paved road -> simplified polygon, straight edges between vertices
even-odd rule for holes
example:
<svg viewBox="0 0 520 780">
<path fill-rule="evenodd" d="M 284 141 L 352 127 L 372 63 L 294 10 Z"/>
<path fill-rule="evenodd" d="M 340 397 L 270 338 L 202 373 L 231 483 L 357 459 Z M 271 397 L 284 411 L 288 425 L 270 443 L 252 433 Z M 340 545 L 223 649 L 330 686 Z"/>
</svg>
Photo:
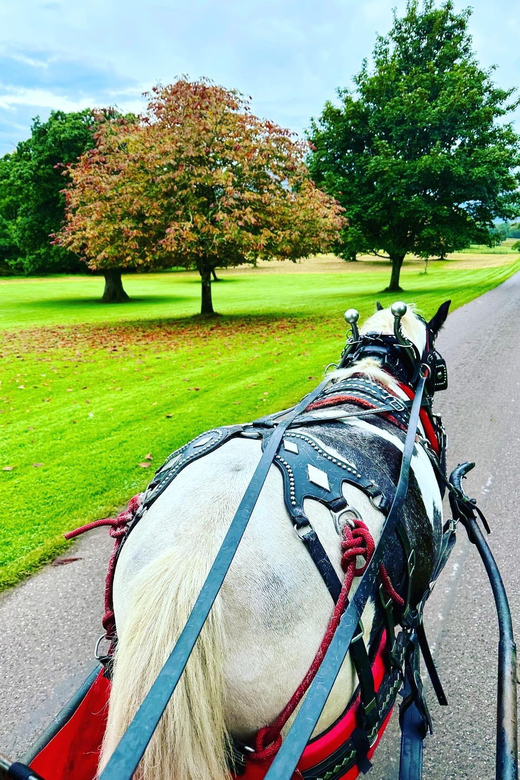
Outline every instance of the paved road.
<svg viewBox="0 0 520 780">
<path fill-rule="evenodd" d="M 520 522 L 518 468 L 520 457 L 520 435 L 516 412 L 520 401 L 520 315 L 520 273 L 503 285 L 452 314 L 437 343 L 449 365 L 450 389 L 439 396 L 436 405 L 442 413 L 450 436 L 449 467 L 463 460 L 476 460 L 477 466 L 466 482 L 468 493 L 477 497 L 492 526 L 491 544 L 509 592 L 516 635 L 520 633 Z M 2 683 L 0 706 L 0 744 L 3 753 L 19 756 L 90 671 L 93 645 L 99 634 L 104 571 L 112 543 L 103 528 L 79 540 L 68 554 L 81 559 L 68 565 L 50 566 L 16 589 L 0 597 L 0 672 Z M 497 630 L 491 594 L 481 563 L 461 531 L 457 546 L 426 610 L 426 625 L 450 704 L 447 709 L 436 706 L 432 692 L 429 697 L 436 733 L 427 739 L 424 780 L 482 780 L 493 777 Z M 381 745 L 371 777 L 396 780 L 398 758 L 397 727 L 394 719 Z"/>
<path fill-rule="evenodd" d="M 464 484 L 468 494 L 475 497 L 488 518 L 492 531 L 489 542 L 502 574 L 508 592 L 516 638 L 520 636 L 520 426 L 517 418 L 520 399 L 520 273 L 503 285 L 453 313 L 439 337 L 437 346 L 447 361 L 449 370 L 449 389 L 436 398 L 436 409 L 441 412 L 449 435 L 448 468 L 460 462 L 473 459 L 477 465 Z M 490 587 L 478 554 L 460 529 L 456 548 L 428 603 L 425 613 L 425 623 L 450 706 L 440 708 L 430 687 L 428 699 L 434 723 L 434 734 L 426 740 L 424 780 L 486 780 L 494 777 L 496 680 L 498 630 Z M 373 775 L 384 780 L 398 780 L 398 728 L 395 717 L 379 749 Z"/>
</svg>

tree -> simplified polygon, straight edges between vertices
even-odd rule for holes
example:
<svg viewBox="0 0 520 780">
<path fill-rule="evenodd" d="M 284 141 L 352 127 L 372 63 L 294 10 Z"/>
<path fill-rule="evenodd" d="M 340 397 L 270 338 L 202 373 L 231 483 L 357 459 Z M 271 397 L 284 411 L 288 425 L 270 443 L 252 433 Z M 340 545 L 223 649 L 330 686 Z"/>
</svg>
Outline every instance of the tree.
<svg viewBox="0 0 520 780">
<path fill-rule="evenodd" d="M 318 121 L 313 121 L 309 135 L 314 148 L 308 164 L 314 180 L 344 206 L 349 225 L 342 232 L 344 258 L 356 252 L 386 253 L 393 264 L 389 290 L 399 291 L 400 270 L 406 253 L 412 252 L 423 257 L 440 256 L 473 243 L 493 245 L 498 239 L 492 220 L 510 218 L 520 212 L 519 177 L 515 170 L 520 163 L 520 139 L 510 124 L 496 122 L 517 106 L 519 101 L 509 101 L 514 90 L 503 90 L 491 83 L 491 71 L 481 70 L 474 56 L 468 29 L 469 9 L 457 14 L 450 0 L 436 9 L 432 0 L 425 0 L 420 10 L 417 0 L 408 0 L 405 17 L 395 19 L 390 34 L 375 41 L 372 72 L 366 61 L 358 75 L 354 77 L 355 90 L 339 89 L 340 106 L 327 103 Z"/>
<path fill-rule="evenodd" d="M 8 223 L 10 244 L 6 262 L 14 271 L 28 274 L 80 270 L 83 266 L 75 255 L 56 245 L 52 245 L 50 236 L 60 228 L 64 219 L 65 202 L 63 194 L 63 165 L 74 161 L 94 144 L 95 117 L 90 108 L 80 112 L 53 111 L 46 122 L 41 122 L 39 117 L 33 120 L 30 139 L 19 143 L 13 153 L 4 156 L 0 161 L 0 217 Z"/>
<path fill-rule="evenodd" d="M 183 79 L 170 86 L 154 88 L 146 114 L 134 125 L 122 119 L 102 123 L 96 137 L 96 147 L 68 169 L 72 180 L 67 192 L 67 221 L 57 238 L 59 244 L 83 255 L 91 268 L 112 275 L 113 300 L 122 300 L 121 271 L 126 268 L 141 270 L 178 266 L 198 269 L 202 283 L 201 314 L 212 314 L 211 277 L 215 269 L 274 257 L 295 260 L 326 248 L 336 239 L 344 222 L 341 206 L 314 186 L 305 165 L 306 143 L 294 141 L 290 132 L 252 115 L 246 100 L 238 92 L 213 85 L 207 80 L 192 82 Z"/>
</svg>

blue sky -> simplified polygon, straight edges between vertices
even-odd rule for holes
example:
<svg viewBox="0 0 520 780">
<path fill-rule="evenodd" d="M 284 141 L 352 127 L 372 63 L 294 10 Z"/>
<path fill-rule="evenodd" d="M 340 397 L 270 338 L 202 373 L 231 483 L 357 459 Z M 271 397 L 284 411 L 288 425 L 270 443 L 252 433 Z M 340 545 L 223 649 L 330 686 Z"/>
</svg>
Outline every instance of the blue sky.
<svg viewBox="0 0 520 780">
<path fill-rule="evenodd" d="M 146 106 L 141 94 L 157 82 L 168 83 L 184 73 L 193 78 L 205 76 L 227 87 L 235 87 L 251 97 L 254 112 L 301 133 L 309 124 L 309 117 L 319 115 L 326 99 L 334 99 L 336 87 L 349 85 L 352 75 L 359 71 L 363 58 L 371 55 L 377 33 L 385 34 L 391 26 L 394 5 L 401 14 L 406 1 L 356 0 L 152 0 L 146 4 L 141 0 L 2 0 L 0 7 L 0 155 L 13 150 L 19 141 L 29 136 L 31 119 L 37 115 L 46 120 L 52 109 L 73 110 L 111 105 L 138 112 Z M 477 55 L 482 67 L 498 66 L 493 79 L 503 87 L 520 86 L 520 2 L 474 0 L 470 26 Z M 520 111 L 515 112 L 516 127 L 520 133 Z M 458 11 L 469 4 L 455 1 Z"/>
</svg>

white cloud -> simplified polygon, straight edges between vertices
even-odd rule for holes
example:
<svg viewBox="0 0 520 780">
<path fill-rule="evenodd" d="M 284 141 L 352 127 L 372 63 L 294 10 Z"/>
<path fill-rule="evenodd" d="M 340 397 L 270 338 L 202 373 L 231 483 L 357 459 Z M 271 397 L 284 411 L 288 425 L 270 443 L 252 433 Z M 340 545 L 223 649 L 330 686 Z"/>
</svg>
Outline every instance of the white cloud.
<svg viewBox="0 0 520 780">
<path fill-rule="evenodd" d="M 54 93 L 50 90 L 25 88 L 13 89 L 9 89 L 0 94 L 0 108 L 8 109 L 12 109 L 16 106 L 33 106 L 39 108 L 47 108 L 66 111 L 79 111 L 85 108 L 93 105 L 94 101 L 92 97 L 77 98 L 75 99 L 62 95 Z"/>
</svg>

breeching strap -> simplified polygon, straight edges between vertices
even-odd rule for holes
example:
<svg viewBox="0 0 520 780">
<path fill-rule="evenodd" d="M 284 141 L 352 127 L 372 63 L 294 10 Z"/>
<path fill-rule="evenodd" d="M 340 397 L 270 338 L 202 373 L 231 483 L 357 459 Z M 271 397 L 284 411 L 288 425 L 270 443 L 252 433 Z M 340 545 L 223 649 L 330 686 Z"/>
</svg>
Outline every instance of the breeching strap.
<svg viewBox="0 0 520 780">
<path fill-rule="evenodd" d="M 330 378 L 326 378 L 290 412 L 284 420 L 277 425 L 262 455 L 247 489 L 241 501 L 192 611 L 176 644 L 101 775 L 98 780 L 131 780 L 140 760 L 175 689 L 230 566 L 257 501 L 286 429 L 320 394 L 330 382 Z"/>
<path fill-rule="evenodd" d="M 410 415 L 401 464 L 399 480 L 389 513 L 383 525 L 379 541 L 356 591 L 343 615 L 321 665 L 310 687 L 298 713 L 267 774 L 265 780 L 289 780 L 292 776 L 302 753 L 314 730 L 347 653 L 367 601 L 373 590 L 384 549 L 384 544 L 397 525 L 408 489 L 410 468 L 425 383 L 427 375 L 421 375 L 418 384 Z"/>
</svg>

